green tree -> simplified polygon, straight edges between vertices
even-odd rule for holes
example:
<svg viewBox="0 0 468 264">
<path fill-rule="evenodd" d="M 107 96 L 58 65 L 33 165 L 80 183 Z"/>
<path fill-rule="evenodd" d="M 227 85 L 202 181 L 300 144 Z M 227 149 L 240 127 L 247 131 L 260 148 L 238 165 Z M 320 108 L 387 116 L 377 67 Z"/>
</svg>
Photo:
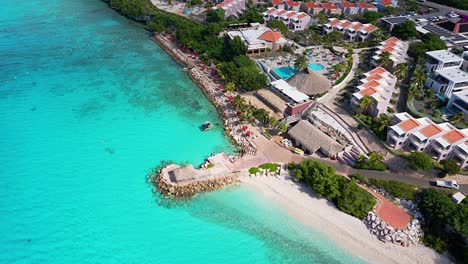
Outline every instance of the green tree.
<svg viewBox="0 0 468 264">
<path fill-rule="evenodd" d="M 427 76 L 423 69 L 418 69 L 414 71 L 412 78 L 412 83 L 413 83 L 419 87 L 423 87 L 426 80 Z"/>
<path fill-rule="evenodd" d="M 463 112 L 459 112 L 457 113 L 450 118 L 451 123 L 455 125 L 459 125 L 465 122 L 464 116 Z"/>
<path fill-rule="evenodd" d="M 371 125 L 372 129 L 377 132 L 381 132 L 385 131 L 386 128 L 391 125 L 392 122 L 390 118 L 387 114 L 382 114 L 377 117 L 373 119 L 373 121 Z"/>
<path fill-rule="evenodd" d="M 420 87 L 414 83 L 412 83 L 409 88 L 409 96 L 412 98 L 418 98 L 422 97 L 424 93 Z"/>
<path fill-rule="evenodd" d="M 241 95 L 236 95 L 233 99 L 233 103 L 232 103 L 235 108 L 238 108 L 242 106 L 240 105 L 245 105 L 246 103 L 246 102 L 245 98 L 240 96 Z"/>
<path fill-rule="evenodd" d="M 283 35 L 287 33 L 288 32 L 288 28 L 287 27 L 284 23 L 278 20 L 271 20 L 267 22 L 268 27 L 272 28 L 273 29 L 278 29 Z"/>
<path fill-rule="evenodd" d="M 346 181 L 343 187 L 341 194 L 337 199 L 337 207 L 342 211 L 358 218 L 361 219 L 367 216 L 367 213 L 376 205 L 376 201 L 374 197 L 369 193 L 360 187 L 353 181 Z"/>
<path fill-rule="evenodd" d="M 210 9 L 207 14 L 207 18 L 206 18 L 208 22 L 213 22 L 217 23 L 225 21 L 224 20 L 225 14 L 225 10 L 221 8 L 216 8 L 218 9 Z"/>
<path fill-rule="evenodd" d="M 316 18 L 320 24 L 325 24 L 327 21 L 327 16 L 322 12 L 318 12 L 320 13 L 316 14 Z"/>
<path fill-rule="evenodd" d="M 380 54 L 379 62 L 378 60 L 379 65 L 387 69 L 391 69 L 393 66 L 393 61 L 391 59 L 391 54 L 387 51 L 385 51 Z"/>
<path fill-rule="evenodd" d="M 235 84 L 233 82 L 229 82 L 225 85 L 225 89 L 228 91 L 232 91 L 231 92 L 236 90 Z"/>
<path fill-rule="evenodd" d="M 395 36 L 404 40 L 416 37 L 417 34 L 415 22 L 411 20 L 408 20 L 395 26 L 392 32 Z"/>
<path fill-rule="evenodd" d="M 244 12 L 240 19 L 245 21 L 248 23 L 259 23 L 263 24 L 264 23 L 264 19 L 260 12 L 257 9 L 253 8 L 249 8 L 248 10 Z"/>
<path fill-rule="evenodd" d="M 331 44 L 335 44 L 342 41 L 343 37 L 342 33 L 335 31 L 328 34 L 326 34 L 323 36 L 323 40 L 328 43 Z"/>
<path fill-rule="evenodd" d="M 427 33 L 422 37 L 422 41 L 426 46 L 426 50 L 429 51 L 439 50 L 446 49 L 446 42 L 440 39 L 439 35 L 438 35 L 434 33 Z"/>
<path fill-rule="evenodd" d="M 393 73 L 397 78 L 400 83 L 402 81 L 407 77 L 408 73 L 408 66 L 406 63 L 402 63 L 397 65 L 396 65 L 393 70 Z"/>
<path fill-rule="evenodd" d="M 409 53 L 413 56 L 417 58 L 424 56 L 425 52 L 427 52 L 427 46 L 422 42 L 417 42 L 409 45 Z"/>
<path fill-rule="evenodd" d="M 452 175 L 456 175 L 460 170 L 460 166 L 453 160 L 443 160 L 439 163 L 442 165 L 443 165 L 443 170 L 444 174 Z"/>
<path fill-rule="evenodd" d="M 383 40 L 384 36 L 384 35 L 383 31 L 379 28 L 372 33 L 373 39 L 374 40 L 378 42 L 381 42 Z"/>
<path fill-rule="evenodd" d="M 279 122 L 277 126 L 277 130 L 281 133 L 286 133 L 288 129 L 288 127 L 286 123 L 282 121 L 283 122 Z"/>
<path fill-rule="evenodd" d="M 244 42 L 242 40 L 239 36 L 235 36 L 230 42 L 230 47 L 233 54 L 233 56 L 237 56 L 244 55 L 247 53 L 248 49 Z"/>
<path fill-rule="evenodd" d="M 368 162 L 371 163 L 375 163 L 382 162 L 384 159 L 384 157 L 377 152 L 373 151 L 371 151 L 370 153 L 369 151 L 368 158 Z"/>
<path fill-rule="evenodd" d="M 364 20 L 363 22 L 374 24 L 374 25 L 377 24 L 378 18 L 379 20 L 382 16 L 383 18 L 383 13 L 375 11 L 370 11 L 366 12 L 362 15 Z"/>
<path fill-rule="evenodd" d="M 294 67 L 297 71 L 301 71 L 305 69 L 308 65 L 308 59 L 305 55 L 299 54 L 301 55 L 297 55 L 294 63 Z"/>
<path fill-rule="evenodd" d="M 386 7 L 385 8 L 385 9 L 383 13 L 385 14 L 385 16 L 393 15 L 396 14 L 399 10 L 399 8 L 398 7 L 388 6 Z"/>
<path fill-rule="evenodd" d="M 374 103 L 374 102 L 371 96 L 365 95 L 360 100 L 359 104 L 360 108 L 364 111 L 367 111 Z"/>
<path fill-rule="evenodd" d="M 433 163 L 431 158 L 428 154 L 421 152 L 413 152 L 409 155 L 408 160 L 408 165 L 411 169 L 416 170 L 425 170 L 423 171 L 431 170 L 433 167 Z"/>
</svg>

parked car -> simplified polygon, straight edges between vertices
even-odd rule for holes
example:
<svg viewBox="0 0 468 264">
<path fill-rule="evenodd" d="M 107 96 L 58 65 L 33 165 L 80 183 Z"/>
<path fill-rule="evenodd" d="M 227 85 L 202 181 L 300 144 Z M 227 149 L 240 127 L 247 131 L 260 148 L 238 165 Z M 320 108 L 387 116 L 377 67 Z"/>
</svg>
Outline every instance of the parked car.
<svg viewBox="0 0 468 264">
<path fill-rule="evenodd" d="M 453 180 L 447 181 L 437 180 L 436 182 L 436 186 L 445 188 L 458 189 L 459 189 L 459 185 L 458 185 L 457 181 Z"/>
<path fill-rule="evenodd" d="M 446 16 L 450 18 L 455 18 L 459 17 L 459 15 L 452 11 L 446 14 Z"/>
</svg>

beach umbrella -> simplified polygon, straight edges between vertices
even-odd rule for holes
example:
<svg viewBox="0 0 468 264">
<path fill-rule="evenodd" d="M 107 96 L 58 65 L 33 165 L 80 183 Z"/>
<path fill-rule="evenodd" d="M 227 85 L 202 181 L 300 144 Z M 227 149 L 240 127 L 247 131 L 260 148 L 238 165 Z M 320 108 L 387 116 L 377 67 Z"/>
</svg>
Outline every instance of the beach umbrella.
<svg viewBox="0 0 468 264">
<path fill-rule="evenodd" d="M 244 125 L 242 128 L 242 130 L 247 131 L 248 127 Z"/>
<path fill-rule="evenodd" d="M 251 132 L 249 131 L 247 131 L 246 134 L 246 136 L 250 137 L 251 136 Z"/>
<path fill-rule="evenodd" d="M 233 101 L 233 96 L 229 96 L 228 99 L 232 104 Z"/>
<path fill-rule="evenodd" d="M 223 89 L 224 87 L 224 86 L 220 84 L 218 87 L 219 89 Z"/>
</svg>

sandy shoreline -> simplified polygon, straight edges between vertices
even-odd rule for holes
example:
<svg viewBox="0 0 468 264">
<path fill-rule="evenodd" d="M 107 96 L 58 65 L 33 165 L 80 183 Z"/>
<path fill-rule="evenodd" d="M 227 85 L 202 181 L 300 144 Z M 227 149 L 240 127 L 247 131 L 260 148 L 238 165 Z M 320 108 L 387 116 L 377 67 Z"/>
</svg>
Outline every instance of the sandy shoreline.
<svg viewBox="0 0 468 264">
<path fill-rule="evenodd" d="M 429 248 L 419 245 L 406 248 L 390 243 L 384 243 L 380 241 L 368 231 L 364 224 L 358 219 L 344 213 L 335 208 L 333 204 L 324 199 L 319 199 L 315 198 L 310 190 L 305 188 L 290 181 L 273 177 L 245 177 L 242 182 L 259 194 L 284 208 L 289 214 L 307 226 L 310 226 L 327 236 L 336 243 L 347 250 L 351 254 L 371 263 L 452 263 L 445 255 L 441 255 Z"/>
</svg>

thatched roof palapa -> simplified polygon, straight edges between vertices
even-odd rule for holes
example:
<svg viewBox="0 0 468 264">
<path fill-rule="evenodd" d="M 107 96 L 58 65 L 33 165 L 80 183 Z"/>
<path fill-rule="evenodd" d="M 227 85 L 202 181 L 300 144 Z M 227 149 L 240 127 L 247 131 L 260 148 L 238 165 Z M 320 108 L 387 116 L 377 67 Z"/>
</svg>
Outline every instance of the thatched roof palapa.
<svg viewBox="0 0 468 264">
<path fill-rule="evenodd" d="M 344 147 L 309 122 L 305 120 L 301 120 L 294 127 L 290 129 L 288 133 L 296 142 L 300 144 L 303 148 L 311 153 L 315 153 L 319 150 L 324 154 L 330 157 L 336 154 L 344 149 Z"/>
<path fill-rule="evenodd" d="M 287 79 L 288 84 L 294 87 L 298 90 L 308 95 L 313 95 L 320 94 L 326 92 L 331 89 L 331 83 L 327 78 L 320 74 L 315 72 L 307 67 L 307 71 L 301 71 L 288 80 Z"/>
<path fill-rule="evenodd" d="M 270 107 L 280 113 L 284 113 L 283 112 L 286 108 L 286 106 L 287 102 L 277 95 L 272 91 L 267 89 L 259 89 L 255 94 L 256 97 Z"/>
</svg>

